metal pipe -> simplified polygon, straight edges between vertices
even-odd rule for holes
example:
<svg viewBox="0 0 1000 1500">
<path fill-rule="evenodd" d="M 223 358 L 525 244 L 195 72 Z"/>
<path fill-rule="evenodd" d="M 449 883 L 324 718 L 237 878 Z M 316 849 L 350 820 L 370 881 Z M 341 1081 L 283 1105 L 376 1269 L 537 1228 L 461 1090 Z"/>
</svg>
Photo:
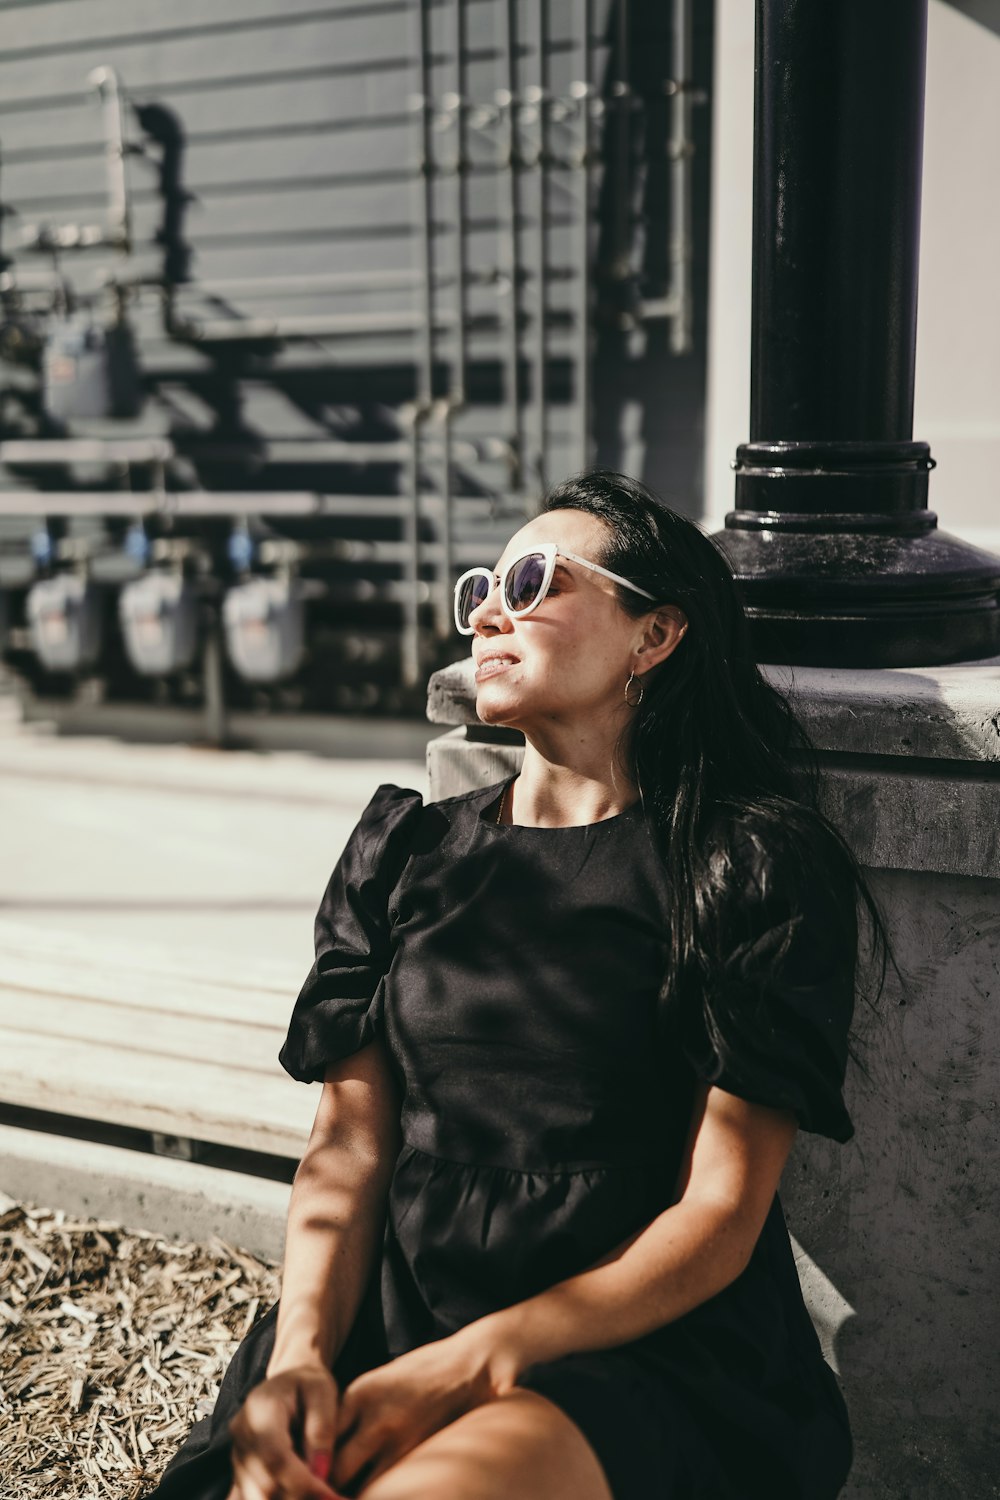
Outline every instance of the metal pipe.
<svg viewBox="0 0 1000 1500">
<path fill-rule="evenodd" d="M 536 168 L 537 220 L 535 246 L 535 308 L 533 388 L 535 437 L 536 442 L 535 467 L 540 491 L 544 492 L 548 482 L 547 447 L 547 323 L 548 285 L 547 280 L 548 206 L 547 202 L 549 155 L 548 126 L 549 99 L 548 40 L 548 0 L 536 0 L 535 46 L 538 80 L 534 93 L 538 111 Z"/>
<path fill-rule="evenodd" d="M 0 291 L 8 291 L 9 270 L 13 263 L 3 254 L 2 242 L 5 219 L 15 212 L 10 205 L 6 205 L 0 196 Z M 2 182 L 2 143 L 0 143 L 0 182 Z"/>
<path fill-rule="evenodd" d="M 307 490 L 0 490 L 0 516 L 50 515 L 60 516 L 141 515 L 202 516 L 336 516 L 360 520 L 370 516 L 401 516 L 411 505 L 408 495 L 326 495 Z M 461 507 L 467 518 L 481 516 L 487 510 L 492 521 L 499 515 L 517 516 L 519 496 L 452 495 L 452 507 Z M 424 493 L 420 497 L 420 513 L 435 517 L 441 513 L 441 496 Z"/>
<path fill-rule="evenodd" d="M 673 0 L 671 28 L 670 76 L 664 81 L 664 90 L 669 99 L 670 128 L 666 149 L 668 161 L 668 194 L 667 286 L 665 296 L 642 300 L 638 312 L 644 321 L 663 318 L 670 322 L 669 343 L 672 352 L 680 355 L 693 350 L 693 302 L 691 270 L 693 256 L 692 163 L 694 148 L 691 121 L 694 104 L 705 102 L 705 95 L 694 88 L 692 73 L 692 21 L 691 0 Z"/>
<path fill-rule="evenodd" d="M 577 219 L 575 241 L 576 278 L 574 284 L 577 431 L 573 466 L 582 472 L 590 465 L 590 299 L 591 287 L 590 264 L 590 180 L 592 149 L 592 108 L 591 59 L 592 0 L 576 0 L 579 59 L 579 78 L 570 85 L 571 96 L 578 101 L 578 142 L 574 163 L 577 169 Z"/>
<path fill-rule="evenodd" d="M 495 94 L 502 122 L 506 118 L 506 130 L 501 132 L 499 220 L 505 227 L 499 261 L 506 266 L 509 283 L 509 311 L 507 319 L 504 358 L 510 417 L 509 424 L 514 462 L 511 480 L 514 490 L 522 489 L 524 444 L 520 379 L 520 333 L 519 326 L 520 280 L 518 233 L 519 221 L 519 183 L 520 159 L 518 133 L 519 100 L 517 73 L 517 0 L 507 0 L 497 9 L 502 24 L 498 56 L 503 82 Z"/>
<path fill-rule="evenodd" d="M 318 439 L 275 439 L 258 450 L 236 444 L 226 445 L 212 441 L 197 445 L 193 456 L 212 460 L 253 461 L 258 467 L 315 463 L 361 463 L 404 462 L 409 456 L 409 443 L 403 440 L 388 440 L 380 442 L 354 442 Z M 72 463 L 164 463 L 174 458 L 192 456 L 192 448 L 180 452 L 171 441 L 164 439 L 52 439 L 48 440 L 12 440 L 0 443 L 0 464 L 44 466 L 55 466 Z M 476 462 L 484 456 L 484 445 L 469 441 L 460 443 L 453 450 L 463 462 Z M 430 442 L 426 445 L 434 452 L 441 451 L 442 444 Z"/>
<path fill-rule="evenodd" d="M 451 464 L 453 432 L 452 428 L 453 406 L 450 397 L 439 403 L 441 448 L 440 481 L 441 521 L 437 554 L 436 587 L 434 593 L 434 615 L 435 633 L 440 640 L 447 640 L 452 631 L 452 587 L 454 574 L 452 525 L 453 507 Z"/>
<path fill-rule="evenodd" d="M 455 88 L 452 121 L 456 135 L 455 155 L 452 170 L 454 181 L 455 235 L 453 290 L 453 349 L 448 393 L 441 410 L 442 462 L 440 472 L 441 519 L 440 524 L 441 549 L 435 594 L 435 631 L 440 640 L 448 639 L 452 629 L 451 593 L 454 573 L 454 508 L 452 463 L 458 452 L 454 444 L 454 417 L 466 402 L 467 341 L 466 336 L 468 271 L 465 252 L 468 198 L 467 121 L 465 103 L 466 73 L 466 34 L 464 0 L 453 0 L 451 9 L 455 68 Z"/>
<path fill-rule="evenodd" d="M 465 78 L 465 24 L 463 0 L 453 0 L 451 12 L 456 90 L 446 99 L 442 118 L 456 133 L 455 155 L 451 167 L 444 169 L 454 180 L 454 207 L 453 344 L 447 396 L 438 406 L 442 455 L 439 473 L 439 483 L 442 511 L 439 536 L 440 544 L 434 591 L 434 627 L 439 640 L 448 639 L 452 626 L 451 592 L 454 569 L 452 544 L 453 518 L 452 476 L 454 414 L 464 405 L 466 361 L 466 294 L 465 227 L 468 219 L 466 184 L 467 172 L 464 94 Z"/>
<path fill-rule="evenodd" d="M 294 316 L 269 318 L 193 319 L 172 310 L 168 332 L 180 340 L 200 343 L 305 339 L 342 335 L 347 337 L 368 336 L 407 332 L 422 334 L 427 324 L 424 310 L 401 310 L 397 312 Z M 448 313 L 440 314 L 441 321 L 448 321 Z"/>
<path fill-rule="evenodd" d="M 176 287 L 177 297 L 204 295 L 223 298 L 232 295 L 256 295 L 295 296 L 324 292 L 335 294 L 367 289 L 404 290 L 419 285 L 419 272 L 411 268 L 392 271 L 349 272 L 281 277 L 254 277 L 189 281 Z M 50 269 L 18 266 L 11 262 L 6 269 L 0 269 L 0 293 L 22 292 L 48 292 L 63 285 L 64 277 Z M 83 292 L 75 285 L 76 299 L 99 295 L 111 288 L 163 288 L 164 276 L 139 273 L 127 273 L 106 269 L 95 272 L 92 283 Z M 487 266 L 475 269 L 466 266 L 463 273 L 465 284 L 495 285 L 499 268 Z M 442 272 L 434 278 L 441 289 L 453 284 L 454 277 Z"/>
<path fill-rule="evenodd" d="M 468 269 L 466 264 L 465 239 L 468 220 L 468 160 L 467 113 L 465 105 L 467 47 L 464 0 L 453 0 L 453 29 L 455 54 L 457 106 L 455 116 L 456 144 L 455 169 L 456 249 L 454 280 L 454 329 L 455 347 L 451 396 L 453 410 L 463 406 L 466 399 L 466 374 L 467 352 L 466 334 Z"/>
<path fill-rule="evenodd" d="M 410 443 L 408 473 L 410 506 L 403 516 L 403 539 L 406 545 L 404 572 L 406 592 L 401 650 L 401 678 L 404 686 L 413 688 L 421 682 L 422 648 L 418 587 L 420 580 L 420 528 L 421 442 L 424 424 L 429 417 L 433 398 L 434 331 L 433 160 L 431 137 L 431 67 L 430 0 L 420 0 L 418 15 L 418 95 L 414 105 L 417 122 L 417 235 L 421 302 L 416 365 L 416 398 L 410 417 Z"/>
<path fill-rule="evenodd" d="M 611 88 L 614 105 L 615 150 L 616 166 L 612 187 L 614 192 L 613 239 L 610 273 L 615 283 L 625 283 L 630 273 L 632 184 L 631 161 L 631 120 L 633 101 L 630 71 L 631 26 L 628 0 L 616 0 L 616 33 L 615 56 L 618 71 Z"/>
<path fill-rule="evenodd" d="M 693 304 L 691 282 L 692 250 L 691 158 L 693 147 L 691 133 L 692 81 L 692 30 L 690 0 L 673 0 L 672 35 L 672 71 L 674 90 L 671 96 L 670 177 L 669 297 L 673 307 L 670 331 L 670 349 L 675 354 L 689 353 L 693 348 Z"/>
<path fill-rule="evenodd" d="M 308 294 L 315 291 L 346 292 L 370 289 L 388 290 L 413 288 L 418 283 L 419 274 L 414 268 L 401 268 L 397 270 L 366 270 L 266 277 L 213 278 L 191 282 L 179 290 L 216 296 L 237 294 L 252 295 L 284 294 L 289 295 Z"/>
<path fill-rule="evenodd" d="M 202 652 L 203 709 L 206 738 L 210 745 L 223 746 L 227 740 L 227 718 L 225 692 L 223 629 L 218 607 L 212 601 L 205 604 L 206 616 Z"/>
<path fill-rule="evenodd" d="M 61 492 L 36 490 L 20 491 L 0 491 L 0 516 L 114 516 L 138 517 L 160 512 L 165 508 L 156 495 L 148 491 L 73 491 Z"/>
<path fill-rule="evenodd" d="M 416 395 L 418 410 L 425 417 L 433 398 L 434 323 L 435 309 L 433 281 L 434 267 L 433 228 L 433 176 L 434 168 L 431 135 L 432 100 L 430 96 L 431 74 L 430 0 L 419 0 L 418 92 L 415 108 L 417 123 L 417 203 L 420 309 Z"/>
<path fill-rule="evenodd" d="M 99 91 L 103 114 L 108 191 L 110 241 L 128 255 L 132 249 L 131 223 L 126 170 L 126 147 L 120 83 L 116 70 L 105 64 L 90 72 L 88 82 Z"/>
<path fill-rule="evenodd" d="M 419 523 L 420 515 L 419 493 L 421 460 L 420 439 L 421 418 L 415 405 L 412 414 L 410 457 L 407 475 L 410 504 L 402 513 L 402 538 L 405 545 L 403 568 L 404 601 L 401 649 L 401 676 L 404 687 L 416 687 L 420 681 L 422 656 L 418 588 L 420 581 Z"/>
<path fill-rule="evenodd" d="M 11 440 L 0 442 L 0 464 L 55 465 L 76 462 L 162 463 L 174 457 L 176 452 L 173 442 L 166 439 L 151 438 L 147 439 L 73 439 Z"/>
</svg>

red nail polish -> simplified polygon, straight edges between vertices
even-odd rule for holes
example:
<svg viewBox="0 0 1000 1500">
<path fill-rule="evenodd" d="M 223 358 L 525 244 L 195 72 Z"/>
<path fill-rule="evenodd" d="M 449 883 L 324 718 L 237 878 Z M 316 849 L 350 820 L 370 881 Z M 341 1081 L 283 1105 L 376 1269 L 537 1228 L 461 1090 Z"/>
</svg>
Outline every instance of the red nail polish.
<svg viewBox="0 0 1000 1500">
<path fill-rule="evenodd" d="M 329 1474 L 331 1463 L 331 1455 L 327 1452 L 320 1451 L 313 1454 L 309 1467 L 312 1474 L 325 1482 Z"/>
</svg>

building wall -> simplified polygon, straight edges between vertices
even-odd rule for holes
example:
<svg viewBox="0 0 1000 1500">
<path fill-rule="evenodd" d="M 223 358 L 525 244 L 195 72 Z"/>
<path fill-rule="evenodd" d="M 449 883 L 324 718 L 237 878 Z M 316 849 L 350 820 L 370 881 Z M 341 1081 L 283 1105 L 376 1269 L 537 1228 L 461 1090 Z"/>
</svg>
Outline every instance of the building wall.
<svg viewBox="0 0 1000 1500">
<path fill-rule="evenodd" d="M 232 583 L 226 515 L 248 516 L 254 546 L 278 541 L 309 583 L 306 665 L 271 696 L 228 674 L 228 700 L 297 709 L 409 709 L 450 628 L 450 578 L 496 555 L 548 485 L 591 463 L 639 474 L 689 515 L 703 511 L 711 59 L 713 6 L 691 6 L 693 92 L 671 93 L 673 5 L 652 0 L 294 0 L 0 0 L 0 191 L 16 214 L 2 221 L 3 252 L 13 263 L 0 291 L 0 442 L 167 438 L 166 491 L 212 492 L 217 520 L 169 527 L 221 589 Z M 122 85 L 134 245 L 127 254 L 106 244 L 60 251 L 57 266 L 79 297 L 117 276 L 136 335 L 146 405 L 132 418 L 90 414 L 43 398 L 38 377 L 44 339 L 60 329 L 52 257 L 25 241 L 40 224 L 58 239 L 107 226 L 108 200 L 101 111 L 90 77 L 102 65 L 115 68 Z M 7 450 L 0 457 L 0 599 L 7 593 L 4 657 L 41 697 L 73 687 L 48 680 L 26 640 L 25 597 L 35 575 L 42 488 L 52 494 L 50 539 L 82 552 L 107 598 L 142 569 L 101 507 L 106 490 L 155 488 L 151 466 Z M 699 97 L 691 118 L 690 223 L 691 349 L 678 354 L 666 318 L 646 315 L 670 291 L 672 101 Z M 164 692 L 199 701 L 201 680 L 136 678 L 114 639 L 94 669 L 101 694 L 129 701 Z M 465 273 L 464 342 L 458 339 L 457 269 Z M 91 310 L 102 327 L 114 317 L 107 290 Z M 430 100 L 428 162 L 422 163 L 423 96 Z M 93 503 L 58 506 L 60 494 L 93 490 Z M 169 282 L 174 319 L 166 322 L 159 276 Z M 152 137 L 173 130 L 170 156 Z M 159 187 L 171 180 L 169 213 Z"/>
<path fill-rule="evenodd" d="M 131 104 L 168 111 L 183 135 L 179 185 L 185 197 L 174 231 L 175 265 L 186 267 L 189 285 L 179 304 L 193 318 L 419 314 L 424 304 L 417 289 L 380 285 L 374 276 L 420 271 L 419 97 L 421 90 L 418 0 L 284 0 L 44 0 L 31 6 L 0 4 L 0 132 L 3 200 L 17 209 L 2 236 L 18 276 L 45 274 L 48 258 L 19 249 L 21 231 L 34 223 L 101 225 L 107 209 L 100 111 L 87 77 L 100 64 L 118 69 L 127 98 L 126 135 L 137 145 L 143 139 Z M 511 296 L 507 182 L 502 171 L 506 125 L 496 118 L 496 96 L 507 82 L 501 42 L 511 14 L 516 42 L 515 84 L 525 95 L 539 82 L 537 5 L 525 0 L 465 0 L 465 72 L 461 81 L 455 63 L 455 3 L 429 5 L 429 91 L 439 107 L 432 135 L 434 257 L 439 274 L 453 271 L 461 234 L 468 271 L 487 276 L 468 287 L 468 398 L 455 429 L 469 440 L 509 435 L 512 426 L 504 362 Z M 613 323 L 614 190 L 621 173 L 615 145 L 616 0 L 595 0 L 590 77 L 606 112 L 593 123 L 591 275 L 597 286 L 594 432 L 597 460 L 638 471 L 694 513 L 702 506 L 710 111 L 693 110 L 695 349 L 684 357 L 671 354 L 662 321 L 623 335 Z M 164 336 L 155 287 L 132 303 L 153 400 L 131 431 L 217 433 L 236 440 L 382 435 L 372 406 L 392 410 L 413 397 L 417 334 L 366 331 L 264 350 L 233 344 L 242 357 L 221 359 Z M 577 119 L 551 118 L 547 196 L 550 479 L 580 466 L 573 323 L 579 306 Z M 666 206 L 666 80 L 671 71 L 669 6 L 632 0 L 630 23 L 634 158 L 649 134 L 646 180 L 637 175 L 626 224 L 631 260 L 646 296 L 662 295 L 670 229 Z M 157 274 L 163 266 L 163 206 L 156 187 L 159 150 L 146 141 L 146 153 L 129 156 L 135 249 L 128 259 L 105 248 L 64 253 L 59 267 L 82 292 L 108 271 Z M 520 342 L 528 449 L 534 451 L 532 395 L 538 172 L 518 173 Z M 579 4 L 547 0 L 547 85 L 552 96 L 566 102 L 581 72 Z M 477 114 L 467 129 L 467 215 L 461 223 L 452 173 L 457 134 L 443 106 L 460 84 Z M 693 13 L 694 80 L 707 99 L 711 71 L 713 7 L 699 4 Z M 358 477 L 299 470 L 271 486 L 358 489 Z M 372 272 L 373 283 L 337 293 L 307 278 Z M 297 288 L 205 286 L 237 278 L 303 277 Z M 198 473 L 210 488 L 232 486 L 241 466 L 217 464 Z M 531 156 L 538 111 L 521 114 L 521 148 Z M 446 330 L 435 342 L 442 367 L 454 357 L 454 335 Z M 391 464 L 370 482 L 384 491 L 403 483 Z M 474 480 L 503 486 L 500 468 L 484 463 Z M 446 290 L 434 303 L 443 318 L 453 311 Z M 19 483 L 0 472 L 0 490 Z M 77 424 L 97 434 L 109 424 Z"/>
<path fill-rule="evenodd" d="M 1000 25 L 995 8 L 930 0 L 914 438 L 928 441 L 939 465 L 931 479 L 930 506 L 938 511 L 943 528 L 997 549 L 1000 544 L 1000 525 L 995 478 L 1000 462 L 1000 303 L 995 271 L 1000 262 L 1000 204 L 991 186 L 1000 138 Z M 754 7 L 745 0 L 717 0 L 710 270 L 709 384 L 706 461 L 706 520 L 716 528 L 734 502 L 731 467 L 737 444 L 748 439 L 752 199 L 753 47 Z"/>
</svg>

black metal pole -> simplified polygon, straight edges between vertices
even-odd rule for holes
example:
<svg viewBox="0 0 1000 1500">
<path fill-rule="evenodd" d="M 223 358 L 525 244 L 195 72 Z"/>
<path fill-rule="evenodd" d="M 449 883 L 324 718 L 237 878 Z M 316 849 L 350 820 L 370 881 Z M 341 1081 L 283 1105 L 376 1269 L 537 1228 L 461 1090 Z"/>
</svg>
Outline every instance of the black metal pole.
<svg viewBox="0 0 1000 1500">
<path fill-rule="evenodd" d="M 737 448 L 735 505 L 718 539 L 732 562 L 749 606 L 759 659 L 843 666 L 928 665 L 1000 653 L 1000 558 L 941 533 L 927 503 L 929 447 L 912 439 L 927 0 L 846 0 L 805 6 L 798 0 L 757 0 L 750 442 Z"/>
</svg>

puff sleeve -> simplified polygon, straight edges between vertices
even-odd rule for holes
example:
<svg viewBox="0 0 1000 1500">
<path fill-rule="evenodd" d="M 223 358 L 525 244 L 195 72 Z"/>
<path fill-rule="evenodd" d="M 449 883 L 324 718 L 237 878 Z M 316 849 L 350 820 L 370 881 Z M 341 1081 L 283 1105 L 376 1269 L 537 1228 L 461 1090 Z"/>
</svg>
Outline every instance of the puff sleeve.
<svg viewBox="0 0 1000 1500">
<path fill-rule="evenodd" d="M 383 784 L 372 797 L 332 873 L 315 918 L 315 961 L 297 998 L 278 1061 L 291 1076 L 303 1082 L 322 1081 L 328 1064 L 353 1054 L 372 1041 L 376 1031 L 373 1001 L 391 959 L 389 901 L 406 862 L 415 821 L 423 804 L 419 793 Z"/>
<path fill-rule="evenodd" d="M 776 838 L 774 831 L 741 830 L 710 923 L 719 960 L 690 1022 L 684 1050 L 698 1077 L 750 1101 L 794 1112 L 802 1128 L 845 1143 L 855 1133 L 842 1094 L 848 1054 L 848 1034 L 853 1014 L 857 940 L 856 900 L 853 874 L 825 830 L 818 828 L 808 837 Z"/>
</svg>

